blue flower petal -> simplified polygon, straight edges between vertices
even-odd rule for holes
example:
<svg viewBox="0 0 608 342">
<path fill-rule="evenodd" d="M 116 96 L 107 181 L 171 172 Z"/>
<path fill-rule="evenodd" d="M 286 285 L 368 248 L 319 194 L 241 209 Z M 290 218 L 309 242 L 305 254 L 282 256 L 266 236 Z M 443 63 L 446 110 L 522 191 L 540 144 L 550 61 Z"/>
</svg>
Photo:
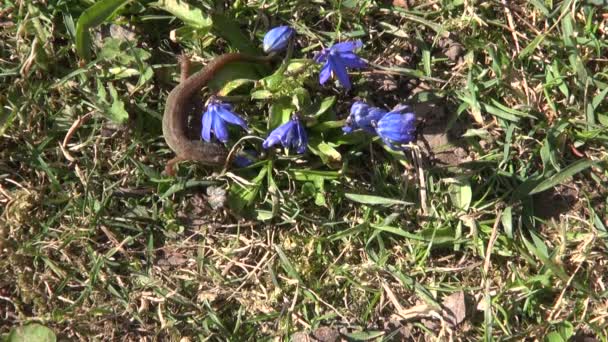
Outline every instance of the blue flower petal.
<svg viewBox="0 0 608 342">
<path fill-rule="evenodd" d="M 201 136 L 205 141 L 210 142 L 211 140 L 211 132 L 213 120 L 213 113 L 209 109 L 203 114 L 202 123 Z"/>
<path fill-rule="evenodd" d="M 294 149 L 299 153 L 303 153 L 306 151 L 308 139 L 307 138 L 307 134 L 303 126 L 298 118 L 295 117 L 272 131 L 263 143 L 262 146 L 266 149 L 279 143 L 285 148 L 290 148 Z"/>
<path fill-rule="evenodd" d="M 273 130 L 265 140 L 261 146 L 266 149 L 280 143 L 285 146 L 284 142 L 287 135 L 289 135 L 292 130 L 295 123 L 291 120 L 286 123 L 280 126 Z"/>
<path fill-rule="evenodd" d="M 240 168 L 243 168 L 248 166 L 252 164 L 254 162 L 248 158 L 248 157 L 240 155 L 238 155 L 234 158 L 233 163 L 233 164 Z"/>
<path fill-rule="evenodd" d="M 412 113 L 401 114 L 396 112 L 389 112 L 378 122 L 376 132 L 384 141 L 389 140 L 394 143 L 399 144 L 405 144 L 415 140 L 415 115 Z"/>
<path fill-rule="evenodd" d="M 326 62 L 322 68 L 320 72 L 319 78 L 319 82 L 321 85 L 325 83 L 331 76 L 331 70 L 330 63 L 328 62 Z"/>
<path fill-rule="evenodd" d="M 379 120 L 383 118 L 383 117 L 387 112 L 380 108 L 375 107 L 371 107 L 365 116 L 359 116 L 358 118 L 356 115 L 354 119 L 357 126 L 362 129 L 370 133 L 374 133 L 376 127 Z"/>
<path fill-rule="evenodd" d="M 335 55 L 329 55 L 328 61 L 332 70 L 344 88 L 349 89 L 351 88 L 351 84 L 349 78 L 346 68 L 340 59 L 340 58 Z"/>
<path fill-rule="evenodd" d="M 369 111 L 369 105 L 366 103 L 362 101 L 355 101 L 351 106 L 350 112 L 350 116 L 357 117 L 357 116 L 361 117 L 366 116 L 368 111 Z"/>
<path fill-rule="evenodd" d="M 321 51 L 314 54 L 313 60 L 317 63 L 322 63 L 326 62 L 328 54 L 329 54 L 329 49 L 324 49 Z"/>
<path fill-rule="evenodd" d="M 355 101 L 351 106 L 350 113 L 345 126 L 350 128 L 343 128 L 343 131 L 348 133 L 356 129 L 362 129 L 370 133 L 375 133 L 378 121 L 388 112 L 381 108 L 368 106 L 368 104 L 362 101 Z"/>
<path fill-rule="evenodd" d="M 213 131 L 217 139 L 222 142 L 225 143 L 227 142 L 229 137 L 226 123 L 223 121 L 219 115 L 215 115 L 213 119 Z"/>
<path fill-rule="evenodd" d="M 301 154 L 305 152 L 307 148 L 308 139 L 307 134 L 304 128 L 304 127 L 300 121 L 296 119 L 297 120 L 294 131 L 296 131 L 296 138 L 293 143 L 292 146 L 297 149 L 297 153 Z"/>
<path fill-rule="evenodd" d="M 367 62 L 366 62 L 362 59 L 353 53 L 349 52 L 345 52 L 347 53 L 340 53 L 339 56 L 341 60 L 346 67 L 353 68 L 363 68 L 367 67 Z"/>
<path fill-rule="evenodd" d="M 328 61 L 321 70 L 320 79 L 320 84 L 324 84 L 329 79 L 331 74 L 335 75 L 344 88 L 351 89 L 351 83 L 348 75 L 347 68 L 363 68 L 367 66 L 367 62 L 359 57 L 354 52 L 354 50 L 362 46 L 362 42 L 360 41 L 351 41 L 334 44 L 333 46 L 328 49 L 324 49 L 319 53 L 314 56 L 314 60 L 318 63 Z"/>
<path fill-rule="evenodd" d="M 360 39 L 356 41 L 350 41 L 334 44 L 331 48 L 332 51 L 343 52 L 352 52 L 356 49 L 360 48 L 363 45 Z"/>
<path fill-rule="evenodd" d="M 279 52 L 285 49 L 288 45 L 289 41 L 295 33 L 294 29 L 288 26 L 280 26 L 274 28 L 267 32 L 264 38 L 263 43 L 263 49 L 265 53 L 275 52 Z"/>
<path fill-rule="evenodd" d="M 232 163 L 238 167 L 242 167 L 240 168 L 246 167 L 254 163 L 257 156 L 257 152 L 250 150 L 243 150 L 238 153 L 235 157 Z"/>
<path fill-rule="evenodd" d="M 222 142 L 227 142 L 229 138 L 227 124 L 231 124 L 240 126 L 247 131 L 247 126 L 246 122 L 232 111 L 232 105 L 220 101 L 214 98 L 211 98 L 203 115 L 202 122 L 201 136 L 203 140 L 210 142 L 212 132 L 218 140 Z"/>
<path fill-rule="evenodd" d="M 241 118 L 232 112 L 228 110 L 225 109 L 225 107 L 220 107 L 218 106 L 217 114 L 225 121 L 231 124 L 237 125 L 242 127 L 243 129 L 247 130 L 247 123 Z"/>
</svg>

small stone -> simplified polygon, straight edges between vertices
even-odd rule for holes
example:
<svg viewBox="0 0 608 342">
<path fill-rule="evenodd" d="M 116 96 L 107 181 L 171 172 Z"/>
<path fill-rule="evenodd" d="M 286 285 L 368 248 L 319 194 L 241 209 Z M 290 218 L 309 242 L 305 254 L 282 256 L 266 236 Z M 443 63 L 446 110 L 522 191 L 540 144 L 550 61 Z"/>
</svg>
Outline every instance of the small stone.
<svg viewBox="0 0 608 342">
<path fill-rule="evenodd" d="M 225 205 L 227 197 L 225 189 L 221 187 L 217 187 L 209 186 L 206 191 L 208 196 L 208 202 L 210 206 L 211 206 L 213 210 L 217 210 L 223 208 Z"/>
<path fill-rule="evenodd" d="M 336 329 L 328 327 L 320 327 L 313 332 L 313 337 L 319 341 L 322 342 L 334 342 L 339 340 L 340 334 Z"/>
<path fill-rule="evenodd" d="M 309 335 L 304 332 L 295 332 L 291 337 L 291 341 L 294 342 L 307 342 L 311 341 Z"/>
</svg>

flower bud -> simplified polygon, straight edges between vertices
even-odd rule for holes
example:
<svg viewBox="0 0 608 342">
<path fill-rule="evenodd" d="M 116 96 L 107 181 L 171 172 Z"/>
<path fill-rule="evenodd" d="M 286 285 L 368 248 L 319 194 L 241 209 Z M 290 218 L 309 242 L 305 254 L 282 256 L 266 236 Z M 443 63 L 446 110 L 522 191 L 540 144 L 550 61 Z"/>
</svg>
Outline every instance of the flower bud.
<svg viewBox="0 0 608 342">
<path fill-rule="evenodd" d="M 294 36 L 295 30 L 288 26 L 279 26 L 274 28 L 267 32 L 264 38 L 263 43 L 263 49 L 265 53 L 273 53 L 280 52 L 286 48 L 288 44 L 290 39 Z"/>
</svg>

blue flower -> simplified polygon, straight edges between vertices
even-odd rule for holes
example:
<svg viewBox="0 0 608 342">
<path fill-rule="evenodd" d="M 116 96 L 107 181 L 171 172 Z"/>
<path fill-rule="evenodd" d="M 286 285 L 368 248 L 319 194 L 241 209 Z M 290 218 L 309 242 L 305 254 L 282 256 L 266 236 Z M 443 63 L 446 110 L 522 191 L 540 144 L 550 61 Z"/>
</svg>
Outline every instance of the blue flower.
<svg viewBox="0 0 608 342">
<path fill-rule="evenodd" d="M 332 73 L 335 75 L 344 88 L 350 89 L 351 85 L 347 71 L 347 68 L 363 68 L 367 66 L 366 62 L 355 54 L 354 51 L 362 46 L 362 42 L 360 40 L 353 42 L 345 42 L 334 44 L 332 47 L 324 49 L 313 58 L 318 63 L 325 63 L 320 72 L 320 84 L 324 84 L 330 77 Z"/>
<path fill-rule="evenodd" d="M 268 31 L 264 37 L 263 44 L 263 49 L 265 53 L 278 52 L 284 50 L 287 46 L 290 40 L 295 34 L 295 30 L 288 26 L 278 26 Z"/>
<path fill-rule="evenodd" d="M 345 126 L 342 128 L 345 133 L 349 133 L 357 129 L 362 129 L 369 133 L 375 133 L 375 128 L 377 123 L 387 112 L 387 111 L 377 107 L 371 107 L 363 101 L 355 101 L 351 107 L 350 114 L 346 120 Z"/>
<path fill-rule="evenodd" d="M 231 105 L 212 98 L 209 101 L 207 108 L 202 117 L 202 126 L 201 135 L 204 140 L 208 142 L 211 141 L 211 131 L 219 141 L 226 143 L 229 137 L 228 134 L 227 123 L 240 126 L 247 131 L 247 125 L 245 121 L 234 113 L 232 111 L 232 107 Z"/>
<path fill-rule="evenodd" d="M 279 143 L 286 148 L 290 147 L 296 150 L 300 155 L 306 151 L 308 139 L 304 127 L 297 116 L 295 116 L 286 123 L 278 127 L 272 131 L 262 144 L 263 148 L 267 149 Z"/>
<path fill-rule="evenodd" d="M 403 149 L 394 145 L 406 144 L 415 140 L 416 136 L 416 117 L 408 105 L 398 105 L 391 111 L 385 114 L 377 123 L 376 132 L 386 145 L 387 145 L 394 150 L 400 150 Z"/>
</svg>

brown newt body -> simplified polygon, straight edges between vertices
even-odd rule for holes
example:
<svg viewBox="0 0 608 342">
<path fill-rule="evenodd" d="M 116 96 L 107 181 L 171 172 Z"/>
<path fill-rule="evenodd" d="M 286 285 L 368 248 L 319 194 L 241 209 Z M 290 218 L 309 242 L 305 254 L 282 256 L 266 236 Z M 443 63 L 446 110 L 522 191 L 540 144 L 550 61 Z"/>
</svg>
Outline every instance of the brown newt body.
<svg viewBox="0 0 608 342">
<path fill-rule="evenodd" d="M 182 69 L 182 80 L 168 95 L 162 122 L 163 134 L 167 145 L 175 152 L 176 156 L 168 162 L 165 169 L 168 175 L 175 175 L 174 165 L 179 162 L 188 160 L 202 163 L 208 165 L 223 165 L 228 155 L 226 148 L 221 144 L 206 142 L 202 140 L 191 140 L 186 136 L 188 117 L 192 98 L 225 66 L 234 62 L 248 62 L 265 63 L 270 61 L 270 57 L 259 57 L 238 53 L 228 53 L 217 57 L 207 64 L 205 68 L 187 78 L 183 79 L 186 74 Z"/>
</svg>

